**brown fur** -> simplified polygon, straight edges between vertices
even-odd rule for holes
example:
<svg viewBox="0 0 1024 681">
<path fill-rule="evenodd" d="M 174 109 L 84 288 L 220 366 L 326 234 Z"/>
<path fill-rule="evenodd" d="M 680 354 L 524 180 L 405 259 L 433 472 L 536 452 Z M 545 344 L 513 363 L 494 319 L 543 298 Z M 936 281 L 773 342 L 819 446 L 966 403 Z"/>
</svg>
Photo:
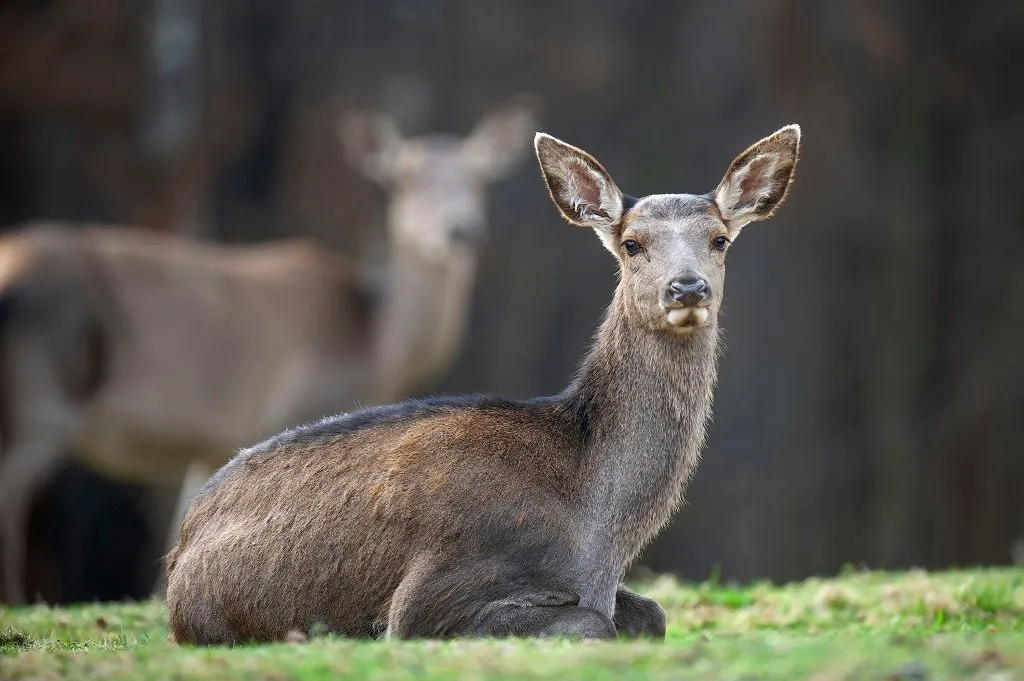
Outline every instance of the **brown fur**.
<svg viewBox="0 0 1024 681">
<path fill-rule="evenodd" d="M 593 346 L 574 381 L 559 395 L 520 401 L 488 396 L 411 401 L 346 414 L 288 431 L 242 452 L 212 478 L 190 507 L 167 565 L 169 624 L 178 641 L 205 644 L 280 639 L 291 630 L 306 631 L 318 623 L 349 636 L 563 635 L 602 638 L 617 634 L 664 636 L 665 614 L 654 601 L 635 595 L 620 584 L 625 568 L 668 521 L 697 465 L 710 413 L 718 353 L 717 311 L 722 293 L 724 254 L 708 246 L 734 226 L 715 219 L 708 196 L 647 197 L 636 202 L 627 221 L 621 193 L 592 156 L 547 136 L 537 135 L 537 154 L 554 202 L 570 222 L 595 228 L 622 264 L 620 282 Z M 693 271 L 711 282 L 712 299 L 680 306 L 664 298 L 676 276 Z M 682 308 L 710 310 L 702 323 L 672 323 Z M 626 256 L 614 239 L 643 239 L 645 252 Z M 773 180 L 742 165 L 732 167 L 722 183 L 753 176 Z M 776 153 L 795 157 L 798 136 Z M 756 212 L 742 215 L 748 221 L 764 218 Z"/>
</svg>

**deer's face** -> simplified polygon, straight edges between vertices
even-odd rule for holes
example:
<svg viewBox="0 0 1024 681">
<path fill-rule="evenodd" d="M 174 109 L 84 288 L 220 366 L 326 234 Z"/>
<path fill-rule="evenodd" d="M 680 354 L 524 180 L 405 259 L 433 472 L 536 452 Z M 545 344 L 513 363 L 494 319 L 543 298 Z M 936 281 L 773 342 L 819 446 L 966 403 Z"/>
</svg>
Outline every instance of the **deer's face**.
<svg viewBox="0 0 1024 681">
<path fill-rule="evenodd" d="M 614 247 L 621 264 L 620 283 L 632 317 L 649 329 L 687 332 L 715 321 L 722 297 L 725 271 L 725 253 L 730 243 L 729 232 L 711 200 L 706 197 L 687 195 L 653 195 L 640 200 L 623 215 Z"/>
<path fill-rule="evenodd" d="M 489 184 L 507 175 L 522 157 L 527 148 L 528 132 L 535 122 L 532 109 L 524 105 L 513 105 L 487 115 L 468 136 L 430 135 L 403 139 L 391 118 L 375 114 L 351 113 L 342 118 L 339 131 L 348 159 L 367 176 L 382 185 L 389 193 L 388 224 L 393 244 L 416 253 L 427 260 L 442 263 L 455 259 L 475 258 L 486 239 L 486 191 Z"/>
<path fill-rule="evenodd" d="M 715 325 L 723 296 L 726 251 L 747 223 L 768 218 L 785 198 L 797 162 L 800 136 L 799 126 L 791 125 L 755 143 L 734 160 L 716 189 L 704 195 L 679 194 L 653 195 L 636 200 L 624 196 L 601 164 L 594 157 L 551 136 L 538 133 L 535 139 L 536 152 L 547 187 L 562 216 L 574 224 L 593 228 L 605 246 L 621 262 L 619 289 L 629 321 L 651 331 L 686 335 L 699 328 Z"/>
<path fill-rule="evenodd" d="M 463 152 L 462 139 L 436 136 L 409 140 L 403 144 L 397 155 L 389 206 L 391 237 L 398 244 L 415 250 L 429 260 L 441 260 L 462 255 L 474 255 L 484 243 L 486 236 L 486 191 L 488 178 L 467 161 Z"/>
</svg>

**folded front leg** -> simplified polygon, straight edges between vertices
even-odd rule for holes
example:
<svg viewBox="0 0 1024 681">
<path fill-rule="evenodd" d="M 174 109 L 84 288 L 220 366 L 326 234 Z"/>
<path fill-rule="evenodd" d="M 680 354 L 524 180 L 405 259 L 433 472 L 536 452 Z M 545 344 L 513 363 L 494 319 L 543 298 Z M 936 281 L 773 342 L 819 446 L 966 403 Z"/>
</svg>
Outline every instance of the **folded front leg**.
<svg viewBox="0 0 1024 681">
<path fill-rule="evenodd" d="M 470 564 L 452 570 L 433 565 L 428 559 L 416 562 L 392 596 L 387 626 L 387 636 L 401 638 L 498 637 L 564 637 L 580 639 L 612 639 L 616 637 L 616 627 L 610 618 L 594 610 L 579 606 L 580 596 L 572 591 L 532 583 L 511 567 L 507 573 L 477 570 Z M 481 574 L 488 574 L 488 579 L 480 579 Z"/>
<path fill-rule="evenodd" d="M 640 637 L 652 637 L 660 640 L 664 640 L 666 629 L 666 613 L 655 600 L 638 595 L 621 584 L 617 590 L 613 620 L 617 631 L 627 637 L 633 638 Z"/>
<path fill-rule="evenodd" d="M 577 639 L 613 639 L 617 635 L 614 623 L 604 615 L 594 610 L 569 603 L 554 605 L 542 605 L 522 602 L 518 599 L 504 599 L 486 605 L 476 622 L 475 633 L 480 636 L 509 637 L 565 637 Z M 563 594 L 551 593 L 543 600 L 554 601 L 563 600 Z M 574 600 L 578 603 L 577 595 Z"/>
</svg>

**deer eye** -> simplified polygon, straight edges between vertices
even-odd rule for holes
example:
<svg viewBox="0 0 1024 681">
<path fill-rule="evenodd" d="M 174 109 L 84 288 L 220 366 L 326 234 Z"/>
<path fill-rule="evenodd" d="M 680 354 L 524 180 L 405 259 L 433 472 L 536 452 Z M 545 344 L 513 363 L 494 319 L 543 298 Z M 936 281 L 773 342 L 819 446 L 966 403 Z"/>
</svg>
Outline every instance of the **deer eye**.
<svg viewBox="0 0 1024 681">
<path fill-rule="evenodd" d="M 726 236 L 720 235 L 713 240 L 712 245 L 715 249 L 720 251 L 724 251 L 731 242 Z"/>
<path fill-rule="evenodd" d="M 639 253 L 642 248 L 639 243 L 634 240 L 630 239 L 625 241 L 624 241 L 622 245 L 629 256 L 633 256 Z"/>
</svg>

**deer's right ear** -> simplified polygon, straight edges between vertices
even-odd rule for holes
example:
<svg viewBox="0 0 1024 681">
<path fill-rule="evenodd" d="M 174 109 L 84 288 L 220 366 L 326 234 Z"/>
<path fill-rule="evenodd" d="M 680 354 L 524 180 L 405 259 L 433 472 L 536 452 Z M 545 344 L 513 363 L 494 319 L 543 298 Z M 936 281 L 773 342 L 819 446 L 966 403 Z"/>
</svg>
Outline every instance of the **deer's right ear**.
<svg viewBox="0 0 1024 681">
<path fill-rule="evenodd" d="M 353 111 L 342 115 L 338 123 L 337 133 L 346 159 L 366 177 L 379 183 L 387 183 L 394 176 L 402 140 L 398 127 L 394 120 L 387 115 L 369 112 Z"/>
<path fill-rule="evenodd" d="M 584 151 L 546 134 L 538 132 L 535 136 L 534 144 L 543 177 L 551 197 L 562 216 L 573 225 L 594 228 L 607 246 L 623 214 L 623 195 L 604 167 L 592 156 Z"/>
</svg>

